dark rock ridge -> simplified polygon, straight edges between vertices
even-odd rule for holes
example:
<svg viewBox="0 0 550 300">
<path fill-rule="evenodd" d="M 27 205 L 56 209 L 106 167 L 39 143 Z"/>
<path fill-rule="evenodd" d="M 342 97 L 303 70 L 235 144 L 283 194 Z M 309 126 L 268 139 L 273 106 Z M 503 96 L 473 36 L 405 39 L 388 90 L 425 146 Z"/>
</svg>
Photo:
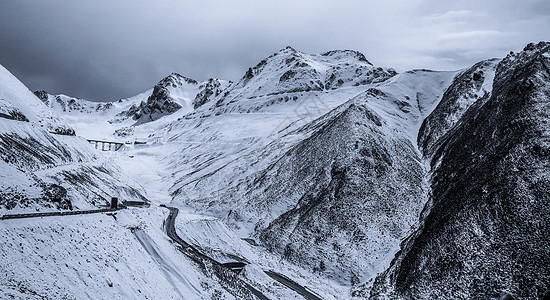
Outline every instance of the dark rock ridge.
<svg viewBox="0 0 550 300">
<path fill-rule="evenodd" d="M 446 91 L 437 107 L 434 110 L 423 122 L 418 135 L 418 146 L 422 150 L 424 155 L 428 156 L 432 154 L 434 150 L 434 146 L 439 139 L 454 126 L 470 106 L 481 98 L 489 99 L 491 91 L 493 78 L 496 67 L 500 59 L 488 59 L 480 62 L 456 76 L 452 84 Z"/>
<path fill-rule="evenodd" d="M 2 118 L 14 120 L 21 121 L 29 122 L 28 118 L 21 112 L 17 109 L 15 108 L 11 108 L 13 109 L 5 109 L 4 112 L 0 112 L 0 117 Z"/>
<path fill-rule="evenodd" d="M 47 104 L 49 96 L 49 95 L 46 90 L 42 90 L 38 91 L 35 91 L 34 93 L 43 103 Z"/>
<path fill-rule="evenodd" d="M 550 43 L 528 44 L 522 52 L 508 55 L 497 67 L 491 96 L 486 95 L 472 104 L 452 129 L 435 142 L 432 163 L 432 196 L 423 213 L 420 228 L 403 243 L 401 253 L 397 256 L 389 269 L 378 277 L 371 293 L 371 298 L 410 299 L 485 299 L 498 298 L 503 291 L 520 299 L 541 299 L 550 288 L 550 185 Z"/>
</svg>

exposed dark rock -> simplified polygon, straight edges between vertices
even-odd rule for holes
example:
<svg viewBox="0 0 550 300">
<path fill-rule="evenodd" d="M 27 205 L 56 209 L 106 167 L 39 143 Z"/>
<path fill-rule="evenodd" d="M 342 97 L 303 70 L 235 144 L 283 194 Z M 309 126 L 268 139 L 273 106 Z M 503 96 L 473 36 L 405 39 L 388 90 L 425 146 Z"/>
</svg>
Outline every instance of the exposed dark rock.
<svg viewBox="0 0 550 300">
<path fill-rule="evenodd" d="M 252 68 L 249 68 L 245 74 L 244 77 L 244 79 L 250 79 L 254 77 L 254 72 Z"/>
<path fill-rule="evenodd" d="M 53 129 L 52 133 L 56 134 L 61 135 L 75 136 L 76 134 L 74 130 L 74 129 L 66 127 L 57 127 Z"/>
<path fill-rule="evenodd" d="M 371 65 L 356 65 L 352 64 L 347 66 L 337 66 L 333 67 L 327 71 L 325 82 L 325 89 L 336 89 L 347 83 L 353 86 L 358 86 L 382 82 L 398 74 L 394 69 L 373 68 Z M 363 61 L 360 58 L 359 61 Z"/>
<path fill-rule="evenodd" d="M 22 113 L 18 110 L 14 108 L 13 108 L 6 111 L 4 112 L 6 113 L 0 112 L 0 117 L 2 118 L 20 121 L 29 122 L 28 118 Z"/>
<path fill-rule="evenodd" d="M 70 200 L 67 195 L 67 190 L 61 186 L 56 184 L 51 184 L 49 185 L 44 185 L 42 195 L 44 201 L 55 203 L 57 209 L 68 209 L 72 210 L 73 208 L 72 204 Z"/>
<path fill-rule="evenodd" d="M 479 62 L 456 77 L 451 85 L 445 92 L 440 102 L 430 115 L 424 120 L 418 134 L 418 145 L 425 155 L 429 155 L 433 154 L 435 143 L 453 127 L 469 107 L 475 102 L 481 99 L 484 101 L 488 100 L 490 95 L 490 89 L 481 89 L 484 83 L 486 78 L 484 74 L 494 73 L 497 64 L 500 60 L 496 59 L 492 59 Z M 486 86 L 491 87 L 492 82 L 487 82 Z M 487 80 L 493 80 L 491 75 Z"/>
<path fill-rule="evenodd" d="M 220 80 L 210 78 L 207 83 L 201 86 L 201 91 L 198 93 L 193 101 L 193 106 L 195 110 L 199 107 L 212 100 L 216 97 L 221 94 L 222 90 Z"/>
<path fill-rule="evenodd" d="M 119 137 L 126 137 L 130 136 L 134 134 L 134 127 L 122 127 L 122 128 L 115 130 L 114 135 L 118 136 Z"/>
<path fill-rule="evenodd" d="M 195 85 L 199 83 L 194 80 L 175 73 L 174 73 L 162 79 L 158 84 L 154 86 L 153 91 L 146 101 L 141 102 L 138 106 L 134 105 L 127 111 L 124 111 L 116 115 L 115 119 L 118 117 L 130 117 L 137 122 L 133 125 L 138 125 L 159 119 L 163 116 L 171 114 L 177 111 L 182 107 L 170 94 L 170 88 L 178 88 L 185 84 Z"/>
<path fill-rule="evenodd" d="M 289 70 L 286 72 L 280 77 L 279 82 L 284 82 L 289 80 L 290 79 L 294 78 L 297 73 L 297 72 L 293 70 Z"/>
<path fill-rule="evenodd" d="M 40 91 L 35 91 L 34 93 L 43 103 L 48 104 L 48 93 L 46 91 L 42 90 Z"/>
</svg>

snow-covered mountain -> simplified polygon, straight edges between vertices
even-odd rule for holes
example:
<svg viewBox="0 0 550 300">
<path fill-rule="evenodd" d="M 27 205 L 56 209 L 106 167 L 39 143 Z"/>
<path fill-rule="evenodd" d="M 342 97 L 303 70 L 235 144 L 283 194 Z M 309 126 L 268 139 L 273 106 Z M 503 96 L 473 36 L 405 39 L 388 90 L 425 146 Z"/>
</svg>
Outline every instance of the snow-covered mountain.
<svg viewBox="0 0 550 300">
<path fill-rule="evenodd" d="M 45 91 L 34 91 L 35 95 L 39 98 L 49 107 L 74 127 L 77 134 L 88 138 L 124 141 L 129 139 L 146 137 L 153 131 L 160 130 L 172 121 L 192 111 L 221 93 L 231 82 L 218 79 L 210 79 L 201 83 L 173 72 L 168 76 L 162 79 L 152 88 L 132 97 L 120 99 L 112 102 L 96 102 L 64 95 L 52 95 Z M 143 126 L 137 126 L 144 124 L 161 119 L 153 125 Z M 177 112 L 177 116 L 172 115 Z"/>
<path fill-rule="evenodd" d="M 462 70 L 450 72 L 415 70 L 397 74 L 393 69 L 373 66 L 362 53 L 346 49 L 311 55 L 288 47 L 264 59 L 235 82 L 211 79 L 201 83 L 174 73 L 139 95 L 105 104 L 37 91 L 45 106 L 18 82 L 8 73 L 4 77 L 0 122 L 7 133 L 2 135 L 3 177 L 31 183 L 17 188 L 19 199 L 32 194 L 32 183 L 49 180 L 67 191 L 65 199 L 82 206 L 80 191 L 96 186 L 101 190 L 135 188 L 135 197 L 146 194 L 155 203 L 169 203 L 180 208 L 178 233 L 196 247 L 221 262 L 244 261 L 248 263 L 240 277 L 273 298 L 290 298 L 297 295 L 269 279 L 261 270 L 275 269 L 328 299 L 498 298 L 502 291 L 523 298 L 541 298 L 548 287 L 548 192 L 548 127 L 549 43 L 529 44 L 522 52 L 500 59 L 485 60 Z M 118 237 L 141 246 L 158 262 L 168 287 L 201 298 L 225 298 L 240 297 L 210 275 L 185 260 L 175 263 L 176 257 L 159 236 L 160 207 L 123 213 L 128 223 L 108 223 L 133 230 Z M 88 146 L 82 138 L 71 136 L 73 127 L 77 135 L 100 139 L 139 140 L 148 144 L 128 146 L 106 158 Z M 174 271 L 176 265 L 185 268 L 198 279 L 189 281 L 183 273 Z M 145 277 L 142 264 L 127 268 Z M 125 262 L 131 259 L 128 251 L 118 248 Z M 100 287 L 84 278 L 89 291 Z M 146 295 L 151 295 L 152 285 L 142 284 Z M 120 298 L 132 294 L 127 289 L 119 289 Z M 150 236 L 134 234 L 136 225 Z M 109 256 L 99 246 L 102 260 Z M 93 278 L 100 268 L 92 265 Z M 47 195 L 64 194 L 55 189 Z M 48 203 L 35 195 L 35 202 Z M 3 194 L 12 191 L 4 184 Z M 18 236 L 9 234 L 11 244 Z M 141 249 L 135 256 L 146 257 Z M 47 188 L 34 192 L 46 194 Z M 32 145 L 22 143 L 32 138 Z M 177 295 L 167 291 L 166 297 Z"/>
<path fill-rule="evenodd" d="M 127 110 L 118 113 L 115 117 L 114 122 L 119 122 L 127 118 L 130 118 L 137 122 L 132 125 L 137 125 L 156 120 L 163 116 L 171 114 L 183 108 L 184 112 L 192 109 L 192 101 L 198 92 L 198 82 L 192 79 L 183 76 L 173 72 L 172 74 L 162 79 L 159 83 L 155 85 L 151 94 L 146 101 L 142 101 L 137 105 L 133 105 Z"/>
<path fill-rule="evenodd" d="M 253 238 L 272 251 L 293 262 L 328 275 L 346 285 L 373 279 L 385 261 L 388 265 L 401 240 L 411 229 L 425 201 L 426 192 L 423 187 L 423 167 L 420 154 L 416 149 L 416 133 L 422 121 L 437 104 L 456 72 L 438 72 L 418 70 L 396 75 L 388 71 L 384 81 L 355 86 L 351 85 L 328 89 L 289 88 L 289 91 L 267 95 L 263 87 L 253 94 L 249 86 L 253 79 L 245 77 L 219 97 L 217 103 L 194 112 L 171 124 L 164 134 L 164 142 L 176 150 L 166 158 L 166 164 L 174 170 L 165 179 L 172 184 L 173 203 L 183 202 L 199 211 L 222 218 L 243 235 Z M 355 52 L 334 52 L 325 55 L 309 56 L 287 48 L 261 62 L 254 70 L 275 69 L 279 72 L 256 73 L 255 86 L 270 86 L 289 67 L 285 61 L 299 54 L 308 57 L 322 57 L 327 65 L 331 55 L 337 56 L 332 63 L 346 65 L 343 55 L 347 55 L 348 62 L 371 66 Z M 304 88 L 303 79 L 296 84 Z M 284 100 L 273 102 L 270 97 Z"/>
<path fill-rule="evenodd" d="M 209 105 L 209 110 L 217 114 L 229 112 L 254 112 L 271 105 L 282 102 L 296 101 L 300 93 L 319 92 L 338 89 L 344 87 L 357 87 L 382 82 L 397 74 L 392 68 L 375 67 L 359 52 L 348 50 L 332 51 L 316 55 L 303 53 L 292 48 L 287 47 L 261 61 L 254 67 L 249 68 L 241 79 L 228 87 L 222 95 Z"/>
</svg>

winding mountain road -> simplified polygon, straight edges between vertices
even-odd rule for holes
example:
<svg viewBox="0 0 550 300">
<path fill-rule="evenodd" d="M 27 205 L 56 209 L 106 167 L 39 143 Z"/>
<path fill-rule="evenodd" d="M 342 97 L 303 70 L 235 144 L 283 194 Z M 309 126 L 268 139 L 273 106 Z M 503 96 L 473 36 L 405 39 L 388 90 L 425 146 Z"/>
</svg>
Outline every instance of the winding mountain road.
<svg viewBox="0 0 550 300">
<path fill-rule="evenodd" d="M 222 267 L 228 270 L 233 270 L 228 266 L 226 266 L 207 256 L 203 254 L 195 248 L 186 242 L 177 235 L 175 227 L 175 220 L 180 210 L 174 207 L 170 207 L 166 206 L 170 211 L 165 223 L 165 230 L 167 234 L 170 238 L 181 246 L 189 252 L 184 252 L 185 254 L 193 256 L 192 259 L 197 259 L 205 260 L 218 267 Z M 270 300 L 266 296 L 246 282 L 242 281 L 239 283 L 241 284 L 260 300 Z"/>
<path fill-rule="evenodd" d="M 283 275 L 275 272 L 273 271 L 265 271 L 264 269 L 264 273 L 265 273 L 272 278 L 277 281 L 291 289 L 295 291 L 306 299 L 311 300 L 321 300 L 323 299 L 307 290 L 305 287 L 300 285 L 294 281 Z"/>
<path fill-rule="evenodd" d="M 165 206 L 171 211 L 165 222 L 165 229 L 168 236 L 183 247 L 194 252 L 195 254 L 200 256 L 204 259 L 210 260 L 212 263 L 231 269 L 232 263 L 222 264 L 203 254 L 178 236 L 175 229 L 175 220 L 179 212 L 178 208 Z M 308 300 L 321 300 L 323 299 L 309 291 L 304 287 L 287 277 L 271 270 L 268 271 L 264 270 L 264 272 L 273 279 L 279 282 L 285 286 L 293 290 Z M 269 299 L 260 292 L 245 282 L 243 282 L 244 286 L 253 294 L 260 299 Z"/>
</svg>

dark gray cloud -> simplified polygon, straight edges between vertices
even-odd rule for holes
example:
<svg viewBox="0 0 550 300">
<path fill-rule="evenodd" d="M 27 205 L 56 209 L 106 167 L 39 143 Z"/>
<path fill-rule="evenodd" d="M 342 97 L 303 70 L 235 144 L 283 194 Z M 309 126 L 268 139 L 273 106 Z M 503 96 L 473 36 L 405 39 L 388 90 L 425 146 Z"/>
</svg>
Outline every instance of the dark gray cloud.
<svg viewBox="0 0 550 300">
<path fill-rule="evenodd" d="M 462 0 L 452 1 L 420 0 L 402 1 L 396 0 L 378 1 L 328 0 L 310 1 L 282 0 L 275 2 L 244 0 L 233 1 L 119 0 L 76 1 L 72 0 L 19 0 L 0 3 L 0 62 L 32 89 L 45 89 L 52 93 L 61 93 L 94 100 L 113 100 L 134 95 L 150 87 L 172 71 L 199 80 L 216 77 L 232 80 L 240 78 L 246 69 L 272 53 L 288 45 L 306 52 L 317 53 L 333 49 L 353 49 L 363 52 L 373 63 L 403 70 L 414 68 L 453 69 L 463 68 L 485 58 L 504 56 L 510 50 L 519 51 L 526 43 L 549 39 L 550 17 L 550 2 L 543 0 L 512 1 L 508 0 Z"/>
</svg>

